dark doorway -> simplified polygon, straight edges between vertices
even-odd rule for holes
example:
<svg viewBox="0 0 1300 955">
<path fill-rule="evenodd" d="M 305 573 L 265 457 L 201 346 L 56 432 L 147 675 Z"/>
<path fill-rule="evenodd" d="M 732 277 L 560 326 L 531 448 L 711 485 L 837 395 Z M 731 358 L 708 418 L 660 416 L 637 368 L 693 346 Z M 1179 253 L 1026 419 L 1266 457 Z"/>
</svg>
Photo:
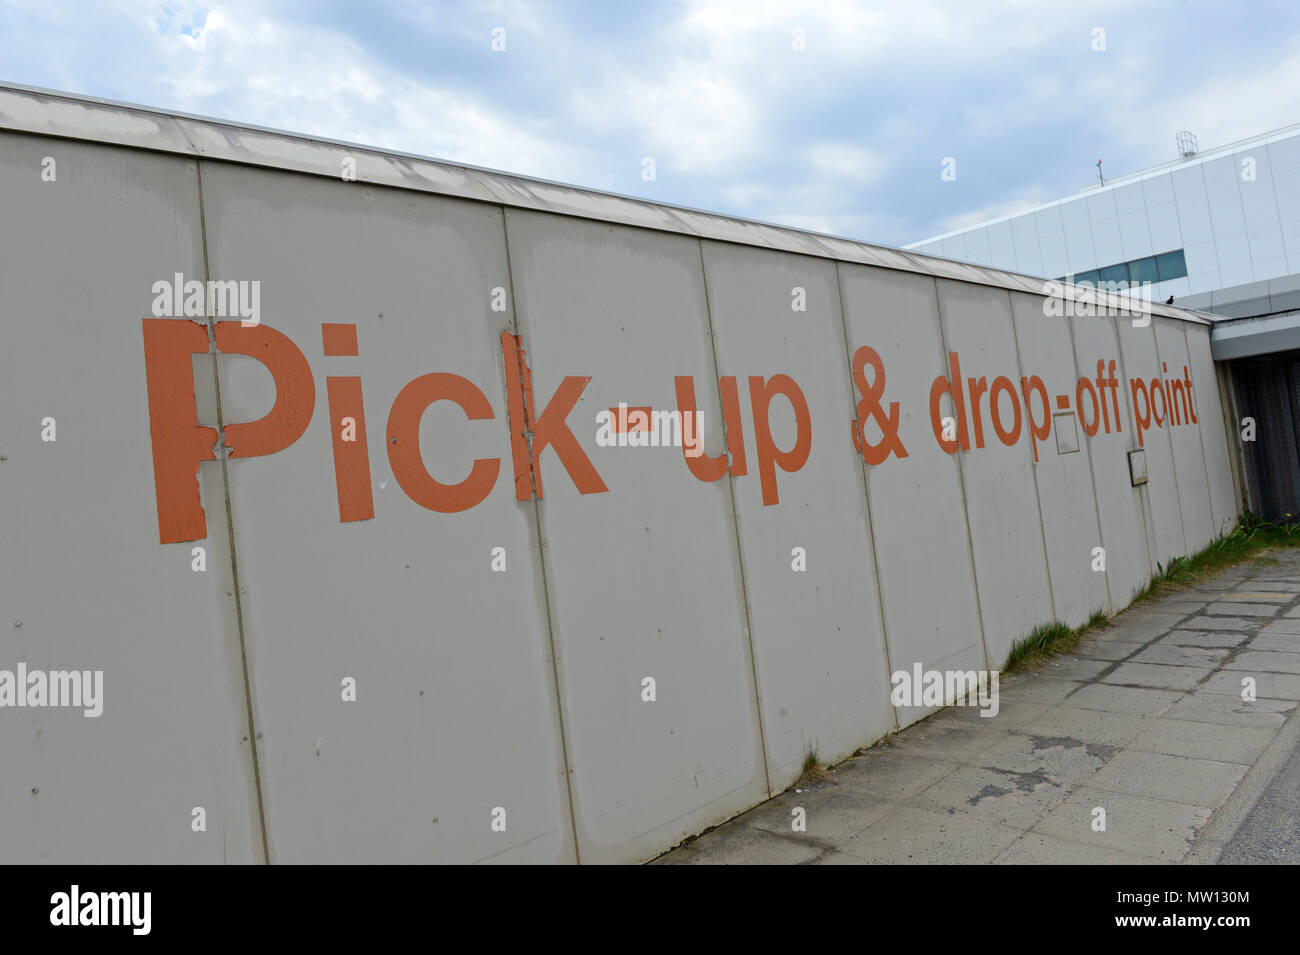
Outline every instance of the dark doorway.
<svg viewBox="0 0 1300 955">
<path fill-rule="evenodd" d="M 1251 509 L 1266 519 L 1280 521 L 1300 521 L 1300 396 L 1300 350 L 1270 355 L 1238 359 L 1229 363 L 1238 416 L 1236 438 L 1240 441 Z M 1254 441 L 1244 440 L 1244 418 L 1252 418 L 1255 423 Z"/>
</svg>

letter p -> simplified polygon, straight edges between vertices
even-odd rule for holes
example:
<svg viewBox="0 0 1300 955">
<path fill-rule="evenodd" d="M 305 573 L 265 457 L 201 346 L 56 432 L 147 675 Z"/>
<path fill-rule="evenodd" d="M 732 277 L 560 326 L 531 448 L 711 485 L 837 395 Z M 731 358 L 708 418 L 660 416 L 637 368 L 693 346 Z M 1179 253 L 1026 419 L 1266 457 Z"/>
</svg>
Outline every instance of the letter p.
<svg viewBox="0 0 1300 955">
<path fill-rule="evenodd" d="M 777 504 L 779 500 L 776 471 L 778 465 L 784 472 L 793 472 L 801 469 L 808 459 L 811 448 L 811 423 L 808 406 L 802 391 L 791 377 L 778 373 L 765 381 L 761 376 L 750 376 L 749 381 L 752 411 L 754 420 L 756 454 L 760 475 L 762 498 L 764 506 Z M 790 403 L 795 419 L 795 441 L 793 447 L 784 451 L 776 447 L 771 431 L 770 404 L 777 394 L 784 396 Z"/>
<path fill-rule="evenodd" d="M 208 535 L 197 475 L 200 462 L 214 459 L 218 430 L 198 424 L 192 356 L 210 351 L 206 326 L 195 322 L 168 318 L 143 320 L 143 337 L 160 542 L 164 544 L 203 539 Z M 260 361 L 271 373 L 276 386 L 276 401 L 266 416 L 255 422 L 231 424 L 225 430 L 225 443 L 232 448 L 230 457 L 248 457 L 269 454 L 289 446 L 303 434 L 314 411 L 315 389 L 310 367 L 299 349 L 283 334 L 264 325 L 241 327 L 240 322 L 220 322 L 214 327 L 218 351 L 246 355 Z"/>
<path fill-rule="evenodd" d="M 1149 429 L 1151 424 L 1152 402 L 1145 384 L 1140 378 L 1135 378 L 1130 381 L 1131 394 L 1133 403 L 1135 426 L 1139 447 L 1144 447 L 1144 431 Z M 1139 405 L 1139 396 L 1142 400 Z"/>
</svg>

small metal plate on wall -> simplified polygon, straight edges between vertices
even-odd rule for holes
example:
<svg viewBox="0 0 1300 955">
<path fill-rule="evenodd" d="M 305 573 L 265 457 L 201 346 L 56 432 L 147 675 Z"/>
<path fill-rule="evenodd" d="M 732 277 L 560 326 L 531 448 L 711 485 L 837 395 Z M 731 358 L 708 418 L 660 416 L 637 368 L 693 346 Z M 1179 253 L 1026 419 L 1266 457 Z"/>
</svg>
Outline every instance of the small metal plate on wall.
<svg viewBox="0 0 1300 955">
<path fill-rule="evenodd" d="M 1080 449 L 1076 419 L 1073 411 L 1053 414 L 1053 429 L 1055 433 L 1058 454 L 1064 454 L 1076 452 Z"/>
<path fill-rule="evenodd" d="M 1146 484 L 1148 480 L 1147 467 L 1144 450 L 1128 451 L 1128 456 L 1131 484 L 1135 487 Z"/>
</svg>

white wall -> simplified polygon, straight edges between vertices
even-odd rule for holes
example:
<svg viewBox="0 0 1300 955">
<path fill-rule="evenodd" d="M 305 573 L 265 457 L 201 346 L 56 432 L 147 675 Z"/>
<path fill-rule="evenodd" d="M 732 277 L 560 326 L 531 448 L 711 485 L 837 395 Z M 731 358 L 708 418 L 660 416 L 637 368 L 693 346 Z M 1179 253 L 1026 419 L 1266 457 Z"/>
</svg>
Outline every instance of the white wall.
<svg viewBox="0 0 1300 955">
<path fill-rule="evenodd" d="M 1203 323 L 1046 316 L 1039 296 L 970 282 L 363 183 L 1 132 L 0 179 L 10 251 L 0 261 L 0 301 L 11 342 L 0 354 L 4 551 L 0 590 L 8 638 L 0 667 L 103 668 L 104 714 L 0 707 L 0 840 L 10 861 L 419 861 L 638 862 L 788 786 L 810 747 L 835 760 L 934 709 L 889 704 L 893 670 L 1000 668 L 1012 643 L 1038 624 L 1123 606 L 1161 560 L 1199 548 L 1236 516 L 1225 434 Z M 268 417 L 270 433 L 292 439 L 289 417 L 314 406 L 304 432 L 274 454 L 234 456 L 197 465 L 208 537 L 160 545 L 141 319 L 151 315 L 152 285 L 175 275 L 261 281 L 261 324 L 290 339 L 311 373 L 281 396 L 260 359 L 228 353 L 193 357 L 198 423 L 217 428 Z M 1033 450 L 1025 417 L 1014 441 L 995 437 L 987 393 L 980 403 L 985 446 L 948 454 L 932 431 L 930 392 L 957 351 L 963 379 L 1041 376 L 1049 397 L 1069 396 L 1100 358 L 1117 360 L 1122 430 L 1079 436 L 1079 451 L 1059 454 L 1053 432 Z M 477 460 L 498 464 L 483 501 L 452 513 L 417 504 L 393 472 L 389 409 L 406 384 L 429 374 L 463 376 L 488 409 L 471 420 L 450 400 L 433 403 L 419 422 L 419 457 L 432 480 L 456 485 Z M 620 405 L 675 408 L 675 376 L 693 379 L 709 456 L 745 448 L 746 471 L 698 480 L 678 447 L 599 447 L 596 412 Z M 1146 432 L 1150 484 L 1131 487 L 1126 454 L 1136 443 L 1127 376 L 1156 377 L 1161 360 L 1194 375 L 1199 424 Z M 373 519 L 340 522 L 329 378 L 360 377 Z M 806 406 L 807 461 L 774 471 L 765 500 L 752 393 L 783 374 Z M 852 368 L 861 348 L 878 352 L 905 455 L 867 465 L 852 444 L 852 423 L 865 408 Z M 517 498 L 511 432 L 539 434 L 537 416 L 570 377 L 590 378 L 539 465 L 541 500 Z M 534 394 L 528 425 L 512 417 L 502 331 L 520 336 Z M 777 454 L 800 445 L 794 405 L 775 396 L 767 418 Z M 356 324 L 358 355 L 325 357 L 321 323 Z M 559 455 L 588 457 L 605 488 L 581 493 Z M 723 378 L 737 381 L 739 434 L 725 426 Z M 59 181 L 40 182 L 45 155 L 59 157 Z M 57 418 L 57 441 L 40 440 L 44 417 Z M 1090 568 L 1096 546 L 1108 550 L 1107 573 Z M 193 807 L 207 809 L 207 831 L 191 830 Z M 202 545 L 208 569 L 192 571 L 192 547 Z M 344 679 L 356 679 L 356 702 L 341 698 Z M 867 444 L 879 441 L 878 417 L 868 416 Z"/>
<path fill-rule="evenodd" d="M 1189 275 L 1153 285 L 1152 298 L 1159 301 L 1300 273 L 1300 133 L 1292 131 L 1242 144 L 1230 152 L 1216 152 L 1115 183 L 1034 210 L 912 246 L 919 252 L 1050 278 L 1126 262 L 1184 248 Z"/>
</svg>

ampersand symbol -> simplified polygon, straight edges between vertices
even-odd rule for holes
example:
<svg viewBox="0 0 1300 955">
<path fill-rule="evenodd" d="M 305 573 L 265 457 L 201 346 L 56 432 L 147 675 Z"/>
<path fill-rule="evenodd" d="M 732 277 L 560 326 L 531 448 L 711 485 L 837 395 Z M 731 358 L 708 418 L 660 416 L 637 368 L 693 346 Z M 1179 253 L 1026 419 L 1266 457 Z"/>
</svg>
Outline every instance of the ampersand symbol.
<svg viewBox="0 0 1300 955">
<path fill-rule="evenodd" d="M 856 407 L 858 417 L 852 423 L 853 444 L 868 465 L 882 464 L 893 452 L 899 459 L 909 456 L 898 435 L 899 421 L 899 402 L 889 403 L 889 410 L 886 415 L 880 401 L 886 382 L 886 377 L 882 360 L 877 352 L 869 346 L 862 346 L 854 354 L 852 371 L 856 386 L 863 397 Z M 873 444 L 868 441 L 864 428 L 867 419 L 875 419 L 883 435 L 879 443 Z M 869 384 L 863 371 L 867 363 L 871 365 L 874 372 L 874 381 Z"/>
</svg>

